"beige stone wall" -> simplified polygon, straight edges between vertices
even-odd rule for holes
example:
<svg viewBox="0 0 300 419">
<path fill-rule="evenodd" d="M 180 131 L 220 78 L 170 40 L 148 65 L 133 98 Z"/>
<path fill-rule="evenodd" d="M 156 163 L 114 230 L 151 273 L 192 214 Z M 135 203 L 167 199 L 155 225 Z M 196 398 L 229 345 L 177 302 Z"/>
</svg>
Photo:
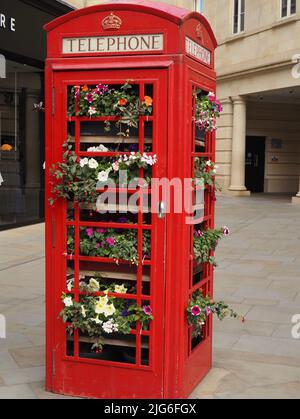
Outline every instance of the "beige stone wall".
<svg viewBox="0 0 300 419">
<path fill-rule="evenodd" d="M 101 0 L 65 0 L 65 2 L 77 8 L 80 8 L 108 2 L 109 1 Z M 194 6 L 194 0 L 165 0 L 162 2 L 166 3 L 173 4 L 178 6 L 187 8 L 193 10 Z M 151 0 L 154 1 L 155 3 L 155 0 Z"/>
</svg>

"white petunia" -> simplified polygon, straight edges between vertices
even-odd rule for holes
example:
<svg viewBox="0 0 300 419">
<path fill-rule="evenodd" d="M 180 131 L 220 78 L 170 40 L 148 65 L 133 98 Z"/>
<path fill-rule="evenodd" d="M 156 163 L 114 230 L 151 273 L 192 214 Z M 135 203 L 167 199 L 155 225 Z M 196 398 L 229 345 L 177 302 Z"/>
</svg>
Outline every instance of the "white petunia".
<svg viewBox="0 0 300 419">
<path fill-rule="evenodd" d="M 108 179 L 109 175 L 107 171 L 101 171 L 98 175 L 98 181 L 101 182 L 106 182 Z"/>
<path fill-rule="evenodd" d="M 94 292 L 98 292 L 100 288 L 99 282 L 96 279 L 92 278 L 91 278 L 89 282 L 89 286 Z"/>
<path fill-rule="evenodd" d="M 115 285 L 114 292 L 117 294 L 126 294 L 126 293 L 128 289 L 123 285 Z"/>
<path fill-rule="evenodd" d="M 108 304 L 110 305 L 106 305 L 104 312 L 105 317 L 108 317 L 113 315 L 116 311 L 116 310 L 113 304 Z"/>
<path fill-rule="evenodd" d="M 83 167 L 89 164 L 89 162 L 88 158 L 84 158 L 80 160 L 80 166 Z"/>
<path fill-rule="evenodd" d="M 82 304 L 81 309 L 81 313 L 84 319 L 85 318 L 87 317 L 86 311 L 84 306 Z"/>
<path fill-rule="evenodd" d="M 100 317 L 97 317 L 90 320 L 94 322 L 97 324 L 102 324 L 103 322 L 98 318 Z"/>
<path fill-rule="evenodd" d="M 73 301 L 72 297 L 65 297 L 63 301 L 63 302 L 66 308 L 67 307 L 72 307 L 73 305 Z"/>
<path fill-rule="evenodd" d="M 74 287 L 74 280 L 72 279 L 68 281 L 67 284 L 67 288 L 70 293 L 73 289 Z"/>
<path fill-rule="evenodd" d="M 90 169 L 97 169 L 98 167 L 98 162 L 94 159 L 93 158 L 88 161 L 88 165 Z"/>
<path fill-rule="evenodd" d="M 97 147 L 91 147 L 86 150 L 89 152 L 109 152 L 109 149 L 107 148 L 102 144 L 101 144 Z"/>
</svg>

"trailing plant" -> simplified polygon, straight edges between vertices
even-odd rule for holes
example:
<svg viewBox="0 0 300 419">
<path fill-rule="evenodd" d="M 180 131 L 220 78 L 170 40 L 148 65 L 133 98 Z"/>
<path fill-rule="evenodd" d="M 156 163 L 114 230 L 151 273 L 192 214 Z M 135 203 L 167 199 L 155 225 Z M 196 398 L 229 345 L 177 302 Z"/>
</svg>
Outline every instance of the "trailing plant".
<svg viewBox="0 0 300 419">
<path fill-rule="evenodd" d="M 216 192 L 222 190 L 222 189 L 216 180 L 216 176 L 218 167 L 214 161 L 208 160 L 204 158 L 196 157 L 194 162 L 195 168 L 195 182 L 198 186 L 200 181 L 204 186 L 208 186 L 213 201 L 216 201 Z"/>
<path fill-rule="evenodd" d="M 206 323 L 210 315 L 216 315 L 218 319 L 222 321 L 227 317 L 236 318 L 234 319 L 240 318 L 244 321 L 246 320 L 233 310 L 229 305 L 222 301 L 216 302 L 208 296 L 204 296 L 201 290 L 197 290 L 193 295 L 190 301 L 187 310 L 188 325 L 193 327 L 192 336 L 195 338 L 202 336 L 203 328 Z"/>
<path fill-rule="evenodd" d="M 231 231 L 226 226 L 221 229 L 216 229 L 196 230 L 194 233 L 194 257 L 197 263 L 208 263 L 214 266 L 217 266 L 215 258 L 211 256 L 211 252 L 216 250 L 217 245 L 220 239 L 229 235 Z"/>
<path fill-rule="evenodd" d="M 105 130 L 109 133 L 112 124 L 115 124 L 119 130 L 118 135 L 128 137 L 130 134 L 130 128 L 138 128 L 139 116 L 148 116 L 152 114 L 153 106 L 153 99 L 149 96 L 145 96 L 142 101 L 128 80 L 119 89 L 115 88 L 108 85 L 99 83 L 97 86 L 74 86 L 69 89 L 68 102 L 68 113 L 69 117 L 76 116 L 93 118 L 98 117 L 113 116 L 118 117 L 116 121 L 105 120 Z"/>
<path fill-rule="evenodd" d="M 137 248 L 138 246 L 137 231 L 132 229 L 120 229 L 90 228 L 80 227 L 80 251 L 81 255 L 93 257 L 104 257 L 114 259 L 118 264 L 120 260 L 129 261 L 134 264 L 138 265 L 139 261 Z M 150 259 L 151 249 L 151 236 L 149 231 L 145 230 L 143 233 L 143 259 Z M 74 233 L 74 227 L 69 227 L 68 232 L 67 245 L 69 254 L 73 254 L 75 250 Z"/>
<path fill-rule="evenodd" d="M 220 115 L 223 110 L 221 103 L 216 98 L 214 93 L 211 92 L 206 95 L 196 94 L 196 103 L 195 122 L 197 127 L 201 130 L 205 132 L 214 132 L 217 128 L 217 119 Z"/>
<path fill-rule="evenodd" d="M 135 184 L 145 183 L 147 184 L 151 182 L 151 172 L 150 168 L 157 163 L 157 156 L 148 155 L 147 153 L 133 152 L 114 157 L 102 157 L 97 160 L 93 158 L 84 158 L 80 159 L 72 149 L 72 145 L 67 142 L 63 145 L 64 148 L 63 161 L 53 165 L 51 169 L 52 181 L 52 192 L 53 196 L 50 200 L 50 204 L 54 204 L 55 199 L 61 198 L 78 202 L 90 202 L 95 203 L 97 199 L 97 188 L 111 182 L 115 185 L 120 184 L 120 173 L 125 174 L 127 178 L 120 186 L 126 186 L 130 183 Z M 139 169 L 144 169 L 145 173 L 143 183 L 139 177 Z"/>
<path fill-rule="evenodd" d="M 125 286 L 121 285 L 122 291 L 117 293 L 118 289 L 114 289 L 114 295 L 109 295 L 109 289 L 97 296 L 91 294 L 81 295 L 77 302 L 72 295 L 63 293 L 62 298 L 64 306 L 60 314 L 64 323 L 68 324 L 68 332 L 72 335 L 76 329 L 95 340 L 92 349 L 99 353 L 103 350 L 105 336 L 114 333 L 127 335 L 131 334 L 132 329 L 136 327 L 136 322 L 140 322 L 141 326 L 143 330 L 148 330 L 150 321 L 153 320 L 152 310 L 149 305 L 139 306 L 131 300 L 124 298 L 116 298 L 115 295 L 120 294 L 125 294 L 127 290 Z M 101 287 L 99 282 L 99 288 Z"/>
</svg>

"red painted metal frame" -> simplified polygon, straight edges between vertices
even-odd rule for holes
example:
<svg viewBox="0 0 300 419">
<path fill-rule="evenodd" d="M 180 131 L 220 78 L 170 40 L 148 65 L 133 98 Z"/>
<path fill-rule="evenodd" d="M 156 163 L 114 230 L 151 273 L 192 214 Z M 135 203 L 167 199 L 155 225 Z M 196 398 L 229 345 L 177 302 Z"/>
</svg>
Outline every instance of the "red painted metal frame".
<svg viewBox="0 0 300 419">
<path fill-rule="evenodd" d="M 141 195 L 137 224 L 129 226 L 138 231 L 138 250 L 141 254 L 142 230 L 151 229 L 152 241 L 152 259 L 144 264 L 151 267 L 151 301 L 155 318 L 149 332 L 142 332 L 144 336 L 152 336 L 150 367 L 140 365 L 140 356 L 137 357 L 137 365 L 123 364 L 79 358 L 77 349 L 72 357 L 66 357 L 66 343 L 65 328 L 58 316 L 61 307 L 61 292 L 66 288 L 66 259 L 75 261 L 75 295 L 79 296 L 79 261 L 114 263 L 104 258 L 91 258 L 80 256 L 78 252 L 66 257 L 66 246 L 65 242 L 67 226 L 76 225 L 76 243 L 79 243 L 79 226 L 99 225 L 124 229 L 124 225 L 80 221 L 77 208 L 74 221 L 66 221 L 66 204 L 61 202 L 50 208 L 48 201 L 51 191 L 49 171 L 51 164 L 60 160 L 67 127 L 66 106 L 66 85 L 92 84 L 96 81 L 119 83 L 131 78 L 141 85 L 141 96 L 144 84 L 154 84 L 155 113 L 152 118 L 154 125 L 153 153 L 158 154 L 158 162 L 154 169 L 154 177 L 183 179 L 192 177 L 194 157 L 215 158 L 215 135 L 210 133 L 207 137 L 207 146 L 204 153 L 196 153 L 193 123 L 193 92 L 196 86 L 208 92 L 216 90 L 216 78 L 214 70 L 214 52 L 216 42 L 209 25 L 202 15 L 164 4 L 143 2 L 130 2 L 96 6 L 74 12 L 47 25 L 48 37 L 48 57 L 46 67 L 46 263 L 47 325 L 47 373 L 46 388 L 52 392 L 90 397 L 117 398 L 179 398 L 188 397 L 194 388 L 210 369 L 212 361 L 212 319 L 207 326 L 205 340 L 191 351 L 191 332 L 188 327 L 185 312 L 190 295 L 200 287 L 213 296 L 213 269 L 206 265 L 204 278 L 197 286 L 192 286 L 193 265 L 193 226 L 186 224 L 186 214 L 177 214 L 171 211 L 164 220 L 160 220 L 152 213 L 152 225 L 144 225 L 142 210 L 143 199 Z M 102 33 L 101 20 L 112 11 L 122 18 L 126 33 L 154 31 L 163 28 L 166 35 L 165 54 L 132 56 L 92 56 L 64 57 L 61 53 L 61 37 L 68 35 Z M 212 52 L 212 67 L 206 66 L 184 54 L 184 41 L 186 35 Z M 214 203 L 210 201 L 210 196 L 206 191 L 205 226 L 214 227 Z M 142 295 L 141 279 L 142 265 L 137 268 L 138 287 L 137 298 L 138 303 L 149 300 L 149 296 Z M 77 125 L 75 150 L 84 157 L 90 154 L 79 150 L 79 121 L 85 118 L 72 118 Z M 196 29 L 201 24 L 203 39 L 198 39 Z M 141 333 L 139 327 L 131 333 L 137 337 Z M 144 143 L 143 133 L 139 135 L 140 145 Z M 79 337 L 75 334 L 75 348 Z M 141 118 L 141 129 L 145 121 Z M 140 348 L 139 338 L 136 346 Z"/>
</svg>

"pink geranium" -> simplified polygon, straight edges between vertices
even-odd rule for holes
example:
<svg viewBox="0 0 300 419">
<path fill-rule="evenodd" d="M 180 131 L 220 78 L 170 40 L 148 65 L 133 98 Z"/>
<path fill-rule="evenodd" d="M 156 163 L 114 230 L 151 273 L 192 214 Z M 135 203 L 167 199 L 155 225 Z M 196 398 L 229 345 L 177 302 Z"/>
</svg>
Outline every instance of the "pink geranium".
<svg viewBox="0 0 300 419">
<path fill-rule="evenodd" d="M 111 247 L 115 246 L 115 242 L 116 243 L 114 238 L 112 237 L 110 237 L 106 239 L 106 243 Z"/>
<path fill-rule="evenodd" d="M 193 306 L 191 310 L 191 312 L 194 317 L 198 317 L 201 313 L 201 308 L 198 306 Z"/>
<path fill-rule="evenodd" d="M 90 239 L 94 234 L 94 232 L 93 228 L 87 228 L 86 231 L 86 233 Z"/>
</svg>

